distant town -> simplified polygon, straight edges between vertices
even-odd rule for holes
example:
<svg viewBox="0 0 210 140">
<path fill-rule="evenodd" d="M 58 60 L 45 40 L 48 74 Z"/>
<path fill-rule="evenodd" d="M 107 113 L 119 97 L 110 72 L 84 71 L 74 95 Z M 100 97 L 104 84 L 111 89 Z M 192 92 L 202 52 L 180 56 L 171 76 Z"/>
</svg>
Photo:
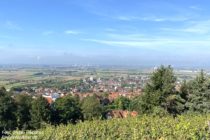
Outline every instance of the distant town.
<svg viewBox="0 0 210 140">
<path fill-rule="evenodd" d="M 14 92 L 18 94 L 23 93 L 34 96 L 34 98 L 39 95 L 43 96 L 51 104 L 57 99 L 65 96 L 69 94 L 77 96 L 81 99 L 88 96 L 97 95 L 98 97 L 105 96 L 111 102 L 121 96 L 131 99 L 139 95 L 143 92 L 143 88 L 149 80 L 151 73 L 157 69 L 156 67 L 149 68 L 135 69 L 131 69 L 119 67 L 106 67 L 80 66 L 74 65 L 69 67 L 63 67 L 59 66 L 55 67 L 51 66 L 41 66 L 37 67 L 29 66 L 1 66 L 0 71 L 0 84 L 4 85 L 8 91 L 12 90 Z M 178 69 L 174 71 L 178 77 L 176 84 L 176 89 L 179 90 L 182 80 L 190 80 L 194 78 L 199 71 L 195 69 L 191 70 L 185 69 Z"/>
</svg>

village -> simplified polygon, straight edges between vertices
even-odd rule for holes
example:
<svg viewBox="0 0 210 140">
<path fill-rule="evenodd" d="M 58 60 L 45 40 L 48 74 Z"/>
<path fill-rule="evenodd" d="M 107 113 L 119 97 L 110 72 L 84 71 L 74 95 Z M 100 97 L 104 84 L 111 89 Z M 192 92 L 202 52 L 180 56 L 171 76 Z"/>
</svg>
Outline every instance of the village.
<svg viewBox="0 0 210 140">
<path fill-rule="evenodd" d="M 118 77 L 104 78 L 98 77 L 94 77 L 92 76 L 81 79 L 80 80 L 76 82 L 72 82 L 77 84 L 70 85 L 70 87 L 66 88 L 59 88 L 63 86 L 59 86 L 58 88 L 53 87 L 43 84 L 35 86 L 35 85 L 31 87 L 27 87 L 27 86 L 22 88 L 21 92 L 16 92 L 19 93 L 24 93 L 30 95 L 32 95 L 34 99 L 38 96 L 41 96 L 45 98 L 49 104 L 53 104 L 58 98 L 65 98 L 65 96 L 70 95 L 75 96 L 82 100 L 87 97 L 95 95 L 102 105 L 106 105 L 111 104 L 116 100 L 121 97 L 124 97 L 130 100 L 131 100 L 140 95 L 143 93 L 143 89 L 147 82 L 149 82 L 149 76 L 148 76 L 142 75 L 144 76 L 134 76 Z M 133 116 L 134 117 L 138 115 L 139 114 L 135 111 L 129 110 L 131 111 L 119 109 L 113 109 L 108 112 L 107 111 L 106 117 L 107 119 L 114 118 L 125 118 L 129 116 Z M 176 89 L 179 90 L 179 86 L 180 86 L 179 82 L 177 82 Z"/>
<path fill-rule="evenodd" d="M 109 79 L 105 78 L 101 78 L 89 77 L 79 80 L 79 84 L 68 87 L 68 91 L 65 87 L 64 89 L 52 87 L 48 87 L 44 85 L 42 86 L 38 86 L 34 85 L 33 87 L 22 87 L 22 89 L 17 93 L 24 93 L 29 94 L 34 96 L 41 95 L 49 101 L 49 103 L 55 102 L 54 101 L 58 98 L 63 97 L 69 94 L 80 97 L 81 99 L 85 97 L 90 96 L 94 94 L 98 96 L 107 95 L 108 98 L 111 102 L 121 96 L 128 98 L 132 98 L 141 94 L 144 86 L 148 80 L 148 76 L 137 76 L 135 77 L 127 77 L 111 78 Z"/>
<path fill-rule="evenodd" d="M 14 70 L 8 70 L 6 69 L 1 71 L 7 74 L 4 78 L 2 82 L 6 82 L 6 91 L 14 93 L 17 95 L 21 94 L 25 94 L 30 95 L 33 99 L 37 99 L 41 96 L 47 101 L 50 106 L 54 105 L 58 99 L 62 99 L 69 96 L 76 97 L 81 102 L 87 98 L 94 96 L 95 99 L 99 101 L 101 106 L 107 108 L 104 115 L 106 119 L 115 118 L 125 118 L 129 116 L 136 116 L 138 113 L 133 110 L 129 102 L 133 101 L 144 93 L 144 89 L 146 85 L 150 80 L 152 72 L 156 70 L 155 68 L 138 70 L 126 69 L 98 69 L 77 67 L 75 68 L 64 68 L 48 69 L 42 68 L 41 71 L 38 69 L 31 69 L 27 68 Z M 175 71 L 178 76 L 176 83 L 176 90 L 179 91 L 182 82 L 186 79 L 186 80 L 191 79 L 195 74 L 187 71 L 187 74 L 183 72 Z M 127 107 L 119 107 L 120 104 L 119 100 L 128 101 Z M 21 74 L 21 77 L 14 77 L 13 75 L 17 73 Z M 9 81 L 7 79 L 11 77 Z"/>
</svg>

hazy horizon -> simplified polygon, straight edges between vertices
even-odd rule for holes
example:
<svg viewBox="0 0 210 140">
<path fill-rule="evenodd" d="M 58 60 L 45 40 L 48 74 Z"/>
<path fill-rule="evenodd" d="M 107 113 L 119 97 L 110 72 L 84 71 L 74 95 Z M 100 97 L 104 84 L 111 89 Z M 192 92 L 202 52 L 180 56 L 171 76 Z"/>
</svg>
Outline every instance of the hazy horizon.
<svg viewBox="0 0 210 140">
<path fill-rule="evenodd" d="M 143 65 L 141 66 L 167 64 L 176 66 L 195 67 L 210 67 L 208 61 L 210 58 L 210 23 L 209 6 L 210 2 L 206 0 L 201 1 L 197 0 L 186 1 L 176 0 L 149 0 L 145 1 L 131 0 L 129 1 L 123 0 L 35 0 L 1 0 L 0 5 L 0 64 L 27 64 L 40 65 L 45 64 L 54 65 L 58 64 L 65 65 L 77 64 L 104 65 Z"/>
</svg>

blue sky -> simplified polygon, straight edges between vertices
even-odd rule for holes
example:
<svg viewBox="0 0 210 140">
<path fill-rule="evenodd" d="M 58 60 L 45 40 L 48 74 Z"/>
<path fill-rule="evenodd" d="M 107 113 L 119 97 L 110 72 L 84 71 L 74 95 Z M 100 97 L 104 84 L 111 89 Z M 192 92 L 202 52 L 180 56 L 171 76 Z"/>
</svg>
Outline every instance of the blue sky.
<svg viewBox="0 0 210 140">
<path fill-rule="evenodd" d="M 210 2 L 206 0 L 147 0 L 57 0 L 0 0 L 0 64 L 78 64 L 98 64 L 141 65 L 154 65 L 167 64 L 183 66 L 192 66 L 190 65 L 204 66 L 209 65 L 208 61 L 210 58 Z"/>
</svg>

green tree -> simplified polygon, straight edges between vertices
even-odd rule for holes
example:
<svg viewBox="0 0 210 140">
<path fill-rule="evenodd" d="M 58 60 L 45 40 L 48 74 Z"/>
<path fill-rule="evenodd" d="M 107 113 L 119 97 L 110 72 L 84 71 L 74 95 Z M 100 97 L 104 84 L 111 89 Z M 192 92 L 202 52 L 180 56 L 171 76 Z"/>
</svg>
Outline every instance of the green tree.
<svg viewBox="0 0 210 140">
<path fill-rule="evenodd" d="M 207 79 L 205 74 L 203 70 L 202 70 L 198 76 L 193 80 L 188 83 L 189 91 L 189 96 L 188 100 L 186 104 L 186 106 L 189 110 L 191 112 L 208 113 L 210 112 L 210 81 Z"/>
<path fill-rule="evenodd" d="M 30 128 L 31 114 L 30 114 L 32 99 L 32 97 L 28 95 L 24 94 L 18 94 L 15 98 L 15 100 L 17 107 L 16 113 L 17 123 L 18 128 L 21 129 L 25 130 Z"/>
<path fill-rule="evenodd" d="M 90 120 L 94 119 L 99 118 L 101 117 L 103 112 L 102 111 L 103 109 L 101 103 L 100 105 L 100 100 L 95 96 L 97 95 L 92 95 L 94 96 L 89 96 L 83 99 L 82 104 L 81 106 L 84 117 L 84 119 Z"/>
<path fill-rule="evenodd" d="M 129 110 L 130 108 L 130 103 L 131 101 L 127 98 L 122 96 L 120 97 L 113 101 L 115 102 L 113 103 L 116 109 Z"/>
<path fill-rule="evenodd" d="M 188 99 L 188 91 L 189 89 L 186 81 L 184 79 L 184 82 L 182 83 L 179 91 L 176 91 L 176 93 L 171 95 L 166 98 L 166 103 L 165 105 L 169 113 L 175 115 L 183 113 L 185 110 L 186 112 L 187 107 L 186 109 L 186 103 Z"/>
<path fill-rule="evenodd" d="M 31 113 L 31 124 L 33 128 L 37 129 L 43 127 L 46 123 L 50 123 L 51 117 L 51 110 L 50 106 L 47 101 L 46 99 L 41 96 L 39 96 L 39 97 L 33 100 L 30 115 Z"/>
<path fill-rule="evenodd" d="M 156 94 L 158 100 L 158 104 L 160 104 L 160 105 L 165 102 L 166 97 L 167 97 L 172 94 L 175 93 L 176 77 L 174 75 L 173 70 L 170 65 L 167 67 L 161 66 L 152 74 L 150 82 L 146 85 L 145 92 L 148 93 Z"/>
<path fill-rule="evenodd" d="M 185 106 L 186 100 L 180 96 L 180 95 L 177 91 L 177 94 L 174 94 L 167 97 L 166 100 L 165 106 L 168 112 L 173 115 L 176 116 L 178 114 L 180 114 L 184 112 L 185 110 Z"/>
<path fill-rule="evenodd" d="M 186 80 L 184 80 L 180 88 L 180 92 L 179 90 L 180 95 L 183 99 L 187 101 L 189 93 L 189 88 L 187 83 Z"/>
<path fill-rule="evenodd" d="M 79 102 L 78 98 L 74 97 L 70 96 L 72 95 L 67 95 L 69 96 L 66 96 L 62 98 L 57 99 L 54 104 L 55 111 L 57 112 L 59 123 L 62 123 L 67 124 L 68 122 L 75 123 L 79 120 L 82 120 L 83 118 L 83 116 L 81 110 L 79 106 Z"/>
<path fill-rule="evenodd" d="M 6 93 L 6 89 L 4 87 L 0 87 L 0 96 L 4 96 Z"/>
<path fill-rule="evenodd" d="M 166 99 L 169 96 L 175 93 L 175 86 L 176 78 L 174 75 L 173 70 L 170 65 L 167 67 L 161 66 L 152 74 L 150 82 L 146 85 L 145 90 L 145 95 L 144 95 L 146 99 L 149 103 L 155 106 L 160 106 L 165 107 Z M 152 101 L 149 101 L 150 100 Z"/>
<path fill-rule="evenodd" d="M 143 113 L 152 113 L 154 109 L 154 107 L 161 107 L 163 108 L 170 113 L 178 113 L 182 110 L 183 110 L 184 105 L 184 101 L 180 95 L 178 93 L 175 88 L 176 84 L 176 78 L 171 67 L 172 66 L 163 67 L 165 66 L 160 66 L 158 69 L 153 72 L 149 82 L 147 84 L 142 95 L 132 101 L 132 108 L 137 110 L 138 112 Z"/>
<path fill-rule="evenodd" d="M 158 106 L 158 101 L 157 97 L 154 93 L 148 92 L 149 93 L 144 93 L 141 95 L 137 97 L 131 101 L 131 110 L 134 110 L 140 113 L 141 114 L 149 114 L 153 112 L 155 106 Z"/>
<path fill-rule="evenodd" d="M 16 124 L 16 116 L 15 114 L 16 110 L 16 106 L 14 100 L 11 96 L 6 95 L 6 92 L 5 95 L 2 95 L 1 93 L 0 100 L 0 136 L 2 135 L 2 131 L 5 130 L 13 130 L 15 129 L 17 125 Z"/>
</svg>

